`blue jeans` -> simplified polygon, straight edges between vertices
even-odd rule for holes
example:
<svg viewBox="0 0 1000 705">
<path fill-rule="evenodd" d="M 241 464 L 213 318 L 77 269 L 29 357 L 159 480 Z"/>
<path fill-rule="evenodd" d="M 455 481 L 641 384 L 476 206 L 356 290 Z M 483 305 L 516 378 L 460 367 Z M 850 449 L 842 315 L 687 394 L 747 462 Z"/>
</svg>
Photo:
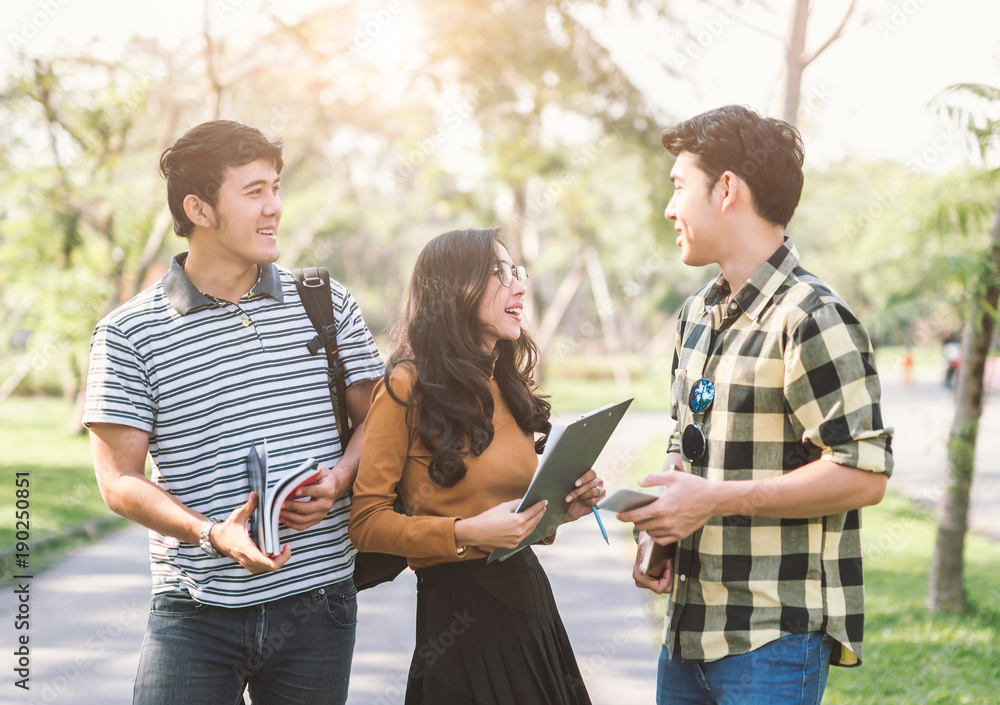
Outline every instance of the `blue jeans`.
<svg viewBox="0 0 1000 705">
<path fill-rule="evenodd" d="M 805 634 L 784 636 L 749 653 L 727 657 L 711 662 L 689 661 L 678 658 L 670 659 L 665 646 L 660 653 L 656 703 L 662 705 L 819 705 L 825 690 L 833 641 L 820 631 Z"/>
<path fill-rule="evenodd" d="M 243 702 L 243 690 L 248 686 L 254 705 L 343 705 L 346 700 L 355 639 L 358 599 L 351 579 L 321 588 L 250 607 L 230 608 L 205 605 L 194 600 L 186 591 L 154 595 L 141 654 L 133 701 L 135 705 L 233 705 Z"/>
</svg>

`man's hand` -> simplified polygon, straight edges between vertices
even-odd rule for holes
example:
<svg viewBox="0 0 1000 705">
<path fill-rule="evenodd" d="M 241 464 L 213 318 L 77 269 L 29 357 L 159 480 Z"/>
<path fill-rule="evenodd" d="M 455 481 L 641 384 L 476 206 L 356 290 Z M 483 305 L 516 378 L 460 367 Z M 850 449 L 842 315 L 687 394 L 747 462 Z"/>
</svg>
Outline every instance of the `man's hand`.
<svg viewBox="0 0 1000 705">
<path fill-rule="evenodd" d="M 662 494 L 657 500 L 641 508 L 617 514 L 618 520 L 635 524 L 636 529 L 646 532 L 659 544 L 664 545 L 679 541 L 705 525 L 716 513 L 715 491 L 717 483 L 712 483 L 700 477 L 679 471 L 668 471 L 648 476 L 638 483 L 642 487 L 663 486 Z"/>
<path fill-rule="evenodd" d="M 831 515 L 879 503 L 884 495 L 887 478 L 885 474 L 841 465 L 825 457 L 776 477 L 756 480 L 711 481 L 680 471 L 669 471 L 648 476 L 639 482 L 641 486 L 663 486 L 663 493 L 656 501 L 642 508 L 617 514 L 619 520 L 634 523 L 639 530 L 648 532 L 658 544 L 665 545 L 684 538 L 700 528 L 712 517 L 742 515 L 778 518 L 807 519 Z"/>
<path fill-rule="evenodd" d="M 286 544 L 277 556 L 269 557 L 262 553 L 250 537 L 248 531 L 248 522 L 257 505 L 257 495 L 252 492 L 247 502 L 232 512 L 226 520 L 213 526 L 209 536 L 212 543 L 218 551 L 236 561 L 252 574 L 257 574 L 276 571 L 286 563 L 291 556 L 291 547 Z"/>
<path fill-rule="evenodd" d="M 325 518 L 333 506 L 348 490 L 353 480 L 353 474 L 349 478 L 346 473 L 339 470 L 339 464 L 333 468 L 320 468 L 320 473 L 316 483 L 299 488 L 283 503 L 279 519 L 288 527 L 295 530 L 302 530 L 317 524 Z M 301 501 L 294 501 L 298 498 L 308 498 Z"/>
<path fill-rule="evenodd" d="M 672 592 L 673 584 L 673 561 L 668 558 L 666 552 L 662 553 L 661 557 L 650 562 L 646 574 L 641 571 L 647 552 L 654 550 L 654 543 L 647 534 L 641 533 L 637 548 L 636 557 L 633 569 L 633 578 L 637 587 L 650 590 L 658 595 Z"/>
</svg>

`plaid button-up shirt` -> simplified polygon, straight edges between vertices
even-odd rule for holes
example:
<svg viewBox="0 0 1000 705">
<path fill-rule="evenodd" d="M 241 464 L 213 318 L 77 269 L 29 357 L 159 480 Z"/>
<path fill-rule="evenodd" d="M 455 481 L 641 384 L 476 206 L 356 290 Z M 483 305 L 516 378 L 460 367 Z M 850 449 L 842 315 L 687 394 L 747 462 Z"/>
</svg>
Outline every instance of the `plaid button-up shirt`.
<svg viewBox="0 0 1000 705">
<path fill-rule="evenodd" d="M 707 451 L 697 462 L 684 461 L 684 470 L 714 481 L 764 480 L 785 474 L 822 457 L 860 470 L 892 474 L 891 431 L 882 425 L 880 390 L 871 343 L 865 330 L 841 298 L 823 282 L 801 268 L 792 242 L 788 239 L 731 299 L 729 286 L 721 276 L 688 299 L 680 314 L 672 377 L 671 414 L 678 422 L 668 450 L 680 451 L 680 435 L 690 423 L 700 423 L 707 440 Z M 860 664 L 863 633 L 863 582 L 859 510 L 811 519 L 775 519 L 746 515 L 717 517 L 679 543 L 673 593 L 665 620 L 664 645 L 684 658 L 709 661 L 748 652 L 782 636 L 822 630 L 837 642 L 831 660 L 836 666 Z M 715 384 L 715 402 L 705 413 L 695 415 L 687 404 L 692 385 L 702 376 Z"/>
</svg>

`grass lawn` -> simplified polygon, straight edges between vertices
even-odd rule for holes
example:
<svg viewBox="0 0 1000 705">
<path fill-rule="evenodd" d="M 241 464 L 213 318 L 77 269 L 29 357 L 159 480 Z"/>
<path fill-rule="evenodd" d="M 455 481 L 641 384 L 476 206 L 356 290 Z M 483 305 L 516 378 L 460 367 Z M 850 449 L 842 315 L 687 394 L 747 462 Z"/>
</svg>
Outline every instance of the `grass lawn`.
<svg viewBox="0 0 1000 705">
<path fill-rule="evenodd" d="M 858 668 L 832 668 L 823 705 L 871 705 L 877 703 L 908 705 L 1000 704 L 1000 544 L 972 534 L 966 538 L 965 582 L 971 610 L 964 615 L 931 615 L 924 606 L 930 561 L 935 538 L 935 516 L 931 511 L 891 491 L 879 506 L 863 509 L 866 610 L 864 665 Z M 636 468 L 654 467 L 661 462 L 666 439 L 651 442 L 632 466 Z"/>
<path fill-rule="evenodd" d="M 630 397 L 634 398 L 630 411 L 661 411 L 665 409 L 669 391 L 671 356 L 666 355 L 654 360 L 641 360 L 633 356 L 627 358 L 631 388 L 627 391 L 619 389 L 612 375 L 610 361 L 601 357 L 560 359 L 554 354 L 552 360 L 545 365 L 540 384 L 542 392 L 549 395 L 554 410 L 558 413 L 587 411 L 608 404 L 618 402 Z"/>
<path fill-rule="evenodd" d="M 0 474 L 4 482 L 4 490 L 0 494 L 0 555 L 6 556 L 14 550 L 16 540 L 15 525 L 16 498 L 14 481 L 16 473 L 27 473 L 30 484 L 29 570 L 37 570 L 79 539 L 82 527 L 92 532 L 104 527 L 114 516 L 101 499 L 94 476 L 88 437 L 70 435 L 66 430 L 72 414 L 72 406 L 62 399 L 10 397 L 0 405 L 0 445 L 4 450 L 0 457 Z M 10 566 L 5 566 L 0 582 L 11 573 Z"/>
</svg>

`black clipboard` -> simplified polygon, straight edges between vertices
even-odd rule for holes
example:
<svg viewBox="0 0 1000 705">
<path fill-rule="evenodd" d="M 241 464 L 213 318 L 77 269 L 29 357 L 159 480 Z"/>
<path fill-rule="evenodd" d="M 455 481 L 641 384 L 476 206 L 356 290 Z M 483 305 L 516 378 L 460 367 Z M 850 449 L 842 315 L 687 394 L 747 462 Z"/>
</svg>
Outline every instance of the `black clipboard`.
<svg viewBox="0 0 1000 705">
<path fill-rule="evenodd" d="M 590 412 L 566 427 L 553 426 L 546 443 L 546 448 L 540 459 L 538 467 L 524 496 L 515 511 L 519 512 L 543 500 L 549 500 L 544 516 L 533 532 L 514 548 L 495 548 L 487 559 L 488 563 L 498 560 L 505 560 L 525 547 L 554 534 L 565 516 L 568 508 L 565 498 L 574 488 L 575 481 L 594 465 L 633 399 L 629 399 L 616 404 L 610 404 Z"/>
</svg>

